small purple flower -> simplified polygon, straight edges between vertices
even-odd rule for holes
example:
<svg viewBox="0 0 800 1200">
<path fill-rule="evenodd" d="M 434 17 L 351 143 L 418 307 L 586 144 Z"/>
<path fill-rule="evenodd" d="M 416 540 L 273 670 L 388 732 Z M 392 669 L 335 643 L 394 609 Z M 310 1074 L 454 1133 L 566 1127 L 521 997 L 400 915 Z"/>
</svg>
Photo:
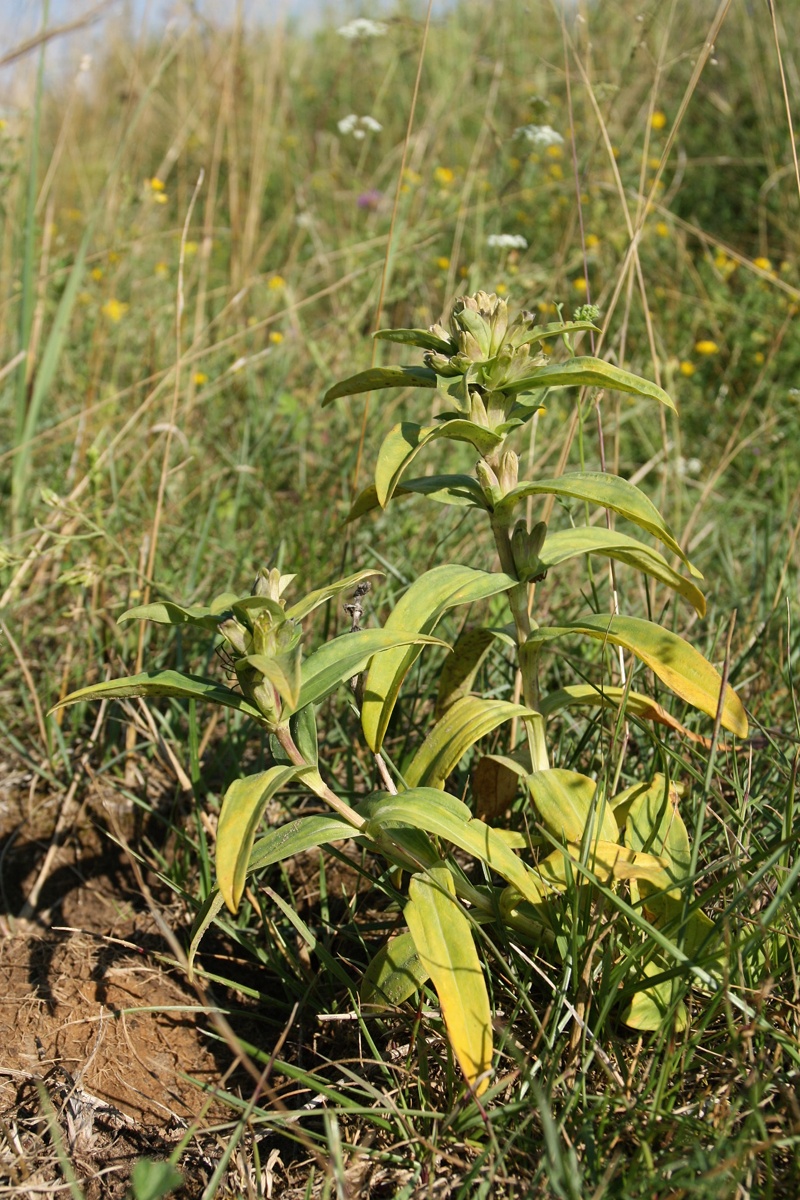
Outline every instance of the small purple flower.
<svg viewBox="0 0 800 1200">
<path fill-rule="evenodd" d="M 357 204 L 359 208 L 369 211 L 375 211 L 379 206 L 383 198 L 382 192 L 377 189 L 372 189 L 359 195 L 357 199 Z"/>
</svg>

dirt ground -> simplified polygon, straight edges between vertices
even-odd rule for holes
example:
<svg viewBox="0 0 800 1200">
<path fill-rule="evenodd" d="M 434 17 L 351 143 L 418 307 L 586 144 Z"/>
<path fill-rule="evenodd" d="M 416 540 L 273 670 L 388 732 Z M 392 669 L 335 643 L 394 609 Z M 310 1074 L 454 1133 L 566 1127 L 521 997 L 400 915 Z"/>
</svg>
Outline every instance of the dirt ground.
<svg viewBox="0 0 800 1200">
<path fill-rule="evenodd" d="M 0 1194 L 39 1195 L 65 1186 L 65 1154 L 86 1198 L 124 1196 L 134 1162 L 140 1157 L 165 1158 L 186 1138 L 179 1166 L 184 1176 L 183 1198 L 202 1194 L 225 1144 L 201 1130 L 233 1116 L 204 1094 L 203 1087 L 218 1084 L 233 1060 L 228 1048 L 204 1036 L 210 1022 L 195 992 L 161 960 L 170 951 L 143 899 L 126 853 L 100 830 L 91 805 L 82 805 L 54 852 L 33 914 L 17 919 L 46 858 L 63 805 L 64 795 L 39 796 L 30 777 L 4 772 L 0 792 L 0 1028 Z M 185 912 L 172 914 L 185 926 Z"/>
</svg>

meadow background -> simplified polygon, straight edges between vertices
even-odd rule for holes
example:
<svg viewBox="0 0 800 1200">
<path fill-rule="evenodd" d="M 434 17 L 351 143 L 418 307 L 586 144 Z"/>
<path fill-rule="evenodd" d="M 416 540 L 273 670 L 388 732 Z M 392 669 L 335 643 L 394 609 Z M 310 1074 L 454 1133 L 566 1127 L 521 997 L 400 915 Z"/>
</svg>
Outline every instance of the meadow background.
<svg viewBox="0 0 800 1200">
<path fill-rule="evenodd" d="M 73 688 L 147 665 L 209 668 L 212 645 L 170 630 L 116 626 L 115 617 L 150 593 L 192 603 L 248 586 L 260 566 L 278 566 L 309 588 L 366 566 L 386 571 L 367 618 L 378 623 L 415 573 L 446 559 L 490 567 L 493 554 L 458 508 L 432 511 L 417 499 L 345 528 L 342 522 L 388 428 L 405 413 L 424 421 L 431 399 L 393 393 L 320 405 L 330 384 L 375 362 L 409 361 L 369 336 L 378 326 L 429 326 L 457 295 L 483 288 L 552 319 L 590 300 L 601 308 L 602 355 L 661 383 L 677 401 L 679 419 L 633 396 L 584 397 L 555 391 L 519 452 L 537 471 L 606 462 L 650 492 L 706 577 L 709 612 L 704 623 L 670 608 L 668 622 L 721 664 L 733 618 L 729 675 L 754 718 L 750 743 L 707 764 L 698 745 L 633 738 L 625 775 L 644 779 L 666 757 L 687 788 L 687 824 L 702 831 L 701 861 L 711 909 L 729 923 L 730 987 L 759 1013 L 749 1024 L 726 1003 L 698 1004 L 688 1032 L 637 1038 L 618 1024 L 601 994 L 587 1011 L 592 1037 L 571 1038 L 572 987 L 600 943 L 587 917 L 573 977 L 549 993 L 511 952 L 495 999 L 509 1033 L 502 1049 L 508 1084 L 487 1114 L 461 1100 L 442 1045 L 417 1040 L 413 1005 L 377 1031 L 366 1024 L 319 1049 L 310 1032 L 273 1080 L 291 1115 L 216 1085 L 215 1137 L 260 1165 L 232 1183 L 232 1150 L 213 1185 L 266 1196 L 257 1138 L 270 1129 L 282 1136 L 285 1196 L 789 1196 L 799 1190 L 796 1040 L 798 1021 L 795 794 L 800 726 L 796 702 L 800 391 L 798 181 L 793 122 L 800 116 L 799 3 L 599 3 L 564 12 L 544 2 L 498 4 L 457 3 L 431 20 L 411 5 L 380 13 L 380 34 L 348 38 L 331 18 L 310 31 L 290 19 L 265 28 L 191 18 L 139 36 L 109 19 L 68 69 L 41 73 L 22 103 L 10 83 L 0 126 L 0 490 L 4 535 L 0 552 L 0 730 L 7 816 L 32 784 L 51 797 L 57 840 L 69 844 L 79 819 L 105 829 L 105 814 L 90 798 L 100 783 L 148 819 L 131 834 L 157 896 L 177 898 L 172 922 L 181 940 L 210 881 L 214 817 L 228 782 L 268 752 L 242 723 L 166 704 L 148 726 L 137 709 L 77 707 L 48 718 L 46 709 Z M 240 975 L 215 974 L 222 1007 L 251 1007 L 250 1055 L 266 1063 L 295 1003 L 309 1031 L 318 1014 L 352 1011 L 346 980 L 369 956 L 348 925 L 354 895 L 347 875 L 328 888 L 325 859 L 302 909 L 322 948 L 313 962 L 340 959 L 348 970 L 317 979 L 290 923 L 255 897 L 226 932 Z M 324 755 L 344 794 L 362 791 L 369 772 L 345 698 L 326 707 Z M 8 932 L 37 879 L 54 829 L 39 830 L 27 862 L 16 859 L 9 817 L 4 899 Z M 582 737 L 565 723 L 559 763 L 602 761 L 604 729 Z M 569 620 L 587 601 L 565 576 L 547 591 L 550 610 Z M 631 575 L 621 589 L 625 612 L 642 613 L 659 600 Z M 422 667 L 406 715 L 422 723 L 435 675 Z M 485 684 L 503 695 L 514 683 L 500 655 L 487 669 Z M 319 612 L 319 639 L 345 627 L 345 615 L 332 606 Z M 300 1109 L 323 1079 L 328 1115 Z M 447 470 L 470 469 L 470 453 L 448 450 Z M 410 1047 L 398 1067 L 385 1039 Z M 292 884 L 276 867 L 268 881 L 278 890 Z"/>
</svg>

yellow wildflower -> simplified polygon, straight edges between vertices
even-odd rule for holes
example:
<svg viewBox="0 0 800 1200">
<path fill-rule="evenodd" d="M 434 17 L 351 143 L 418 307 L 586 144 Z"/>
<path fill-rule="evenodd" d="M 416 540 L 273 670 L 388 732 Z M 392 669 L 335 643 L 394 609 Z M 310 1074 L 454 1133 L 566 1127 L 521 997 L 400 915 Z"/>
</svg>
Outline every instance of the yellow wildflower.
<svg viewBox="0 0 800 1200">
<path fill-rule="evenodd" d="M 103 269 L 100 267 L 94 267 L 90 273 L 91 277 L 95 282 L 99 282 L 103 277 Z"/>
<path fill-rule="evenodd" d="M 115 323 L 119 322 L 128 310 L 129 305 L 114 298 L 110 298 L 105 305 L 103 305 L 101 311 L 109 320 Z"/>
<path fill-rule="evenodd" d="M 659 109 L 653 112 L 650 120 L 651 128 L 656 131 L 663 130 L 667 123 L 667 118 L 665 113 Z"/>
<path fill-rule="evenodd" d="M 546 147 L 545 151 L 545 155 L 553 159 L 560 159 L 563 155 L 562 145 L 558 144 L 551 144 Z"/>
<path fill-rule="evenodd" d="M 599 246 L 600 242 L 599 236 L 593 233 L 586 234 L 585 242 L 586 248 L 591 250 Z"/>
<path fill-rule="evenodd" d="M 196 371 L 193 376 L 193 380 L 194 384 L 198 386 L 202 386 L 208 382 L 208 375 L 201 371 Z"/>
<path fill-rule="evenodd" d="M 762 256 L 754 259 L 754 266 L 764 271 L 773 271 L 771 260 Z"/>
<path fill-rule="evenodd" d="M 114 251 L 110 251 L 108 255 L 108 259 L 109 263 L 114 264 L 120 261 L 121 256 L 118 252 Z"/>
<path fill-rule="evenodd" d="M 198 250 L 198 243 L 195 241 L 186 241 L 184 245 L 184 254 L 187 258 L 195 255 Z"/>
<path fill-rule="evenodd" d="M 655 229 L 656 233 L 659 237 L 666 238 L 670 237 L 670 228 L 668 224 L 663 221 L 656 222 Z"/>
<path fill-rule="evenodd" d="M 507 293 L 508 289 L 506 284 L 502 283 L 498 283 L 494 289 L 496 294 L 501 296 Z"/>
<path fill-rule="evenodd" d="M 445 271 L 449 269 L 450 265 L 450 261 L 449 257 L 445 256 L 439 256 L 435 261 L 437 266 L 440 270 Z"/>
<path fill-rule="evenodd" d="M 656 156 L 652 156 L 647 159 L 647 164 L 650 170 L 654 171 L 658 170 L 661 164 L 660 158 Z"/>
<path fill-rule="evenodd" d="M 572 281 L 572 285 L 573 289 L 582 294 L 586 293 L 587 289 L 587 283 L 585 277 L 578 277 Z"/>
<path fill-rule="evenodd" d="M 269 280 L 267 286 L 272 290 L 279 290 L 285 287 L 285 280 L 280 274 L 274 274 Z"/>
<path fill-rule="evenodd" d="M 687 360 L 680 361 L 679 370 L 682 375 L 688 378 L 695 374 L 696 369 L 694 364 Z"/>
<path fill-rule="evenodd" d="M 761 365 L 765 362 L 765 357 L 764 352 L 758 351 L 753 354 L 753 362 L 757 365 Z"/>
<path fill-rule="evenodd" d="M 168 274 L 168 267 L 167 263 L 163 261 L 158 261 L 154 267 L 154 274 L 159 278 L 165 278 Z"/>
<path fill-rule="evenodd" d="M 444 186 L 448 186 L 452 184 L 455 178 L 454 171 L 447 167 L 437 167 L 434 171 L 434 178 L 439 185 Z"/>
<path fill-rule="evenodd" d="M 548 174 L 551 179 L 558 181 L 563 179 L 563 169 L 559 163 L 552 163 L 548 169 Z"/>
<path fill-rule="evenodd" d="M 716 354 L 720 351 L 718 345 L 712 340 L 705 339 L 697 341 L 694 348 L 697 353 L 704 356 L 711 356 Z"/>
<path fill-rule="evenodd" d="M 166 194 L 162 192 L 153 193 L 153 199 L 155 203 L 161 204 L 165 204 L 168 202 L 168 198 Z"/>
<path fill-rule="evenodd" d="M 149 185 L 152 191 L 160 193 L 165 191 L 165 185 L 163 181 L 156 177 L 152 177 L 149 181 Z"/>
<path fill-rule="evenodd" d="M 269 333 L 269 340 L 272 344 L 277 345 L 281 344 L 284 340 L 284 335 L 279 331 L 276 330 Z"/>
<path fill-rule="evenodd" d="M 412 168 L 406 168 L 404 171 L 404 176 L 409 184 L 419 184 L 422 180 L 421 174 Z"/>
</svg>

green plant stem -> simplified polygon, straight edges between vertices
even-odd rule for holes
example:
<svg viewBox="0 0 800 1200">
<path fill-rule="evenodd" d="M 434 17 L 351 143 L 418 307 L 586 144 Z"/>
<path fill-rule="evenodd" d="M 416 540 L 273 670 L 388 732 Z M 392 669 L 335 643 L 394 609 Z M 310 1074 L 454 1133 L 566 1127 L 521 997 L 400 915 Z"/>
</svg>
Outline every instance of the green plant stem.
<svg viewBox="0 0 800 1200">
<path fill-rule="evenodd" d="M 314 792 L 350 824 L 359 829 L 363 828 L 367 822 L 349 805 L 335 794 L 322 779 L 318 771 L 308 764 L 293 740 L 288 726 L 279 726 L 274 729 L 275 736 L 293 764 L 299 767 L 309 767 L 309 772 L 305 779 Z"/>
</svg>

